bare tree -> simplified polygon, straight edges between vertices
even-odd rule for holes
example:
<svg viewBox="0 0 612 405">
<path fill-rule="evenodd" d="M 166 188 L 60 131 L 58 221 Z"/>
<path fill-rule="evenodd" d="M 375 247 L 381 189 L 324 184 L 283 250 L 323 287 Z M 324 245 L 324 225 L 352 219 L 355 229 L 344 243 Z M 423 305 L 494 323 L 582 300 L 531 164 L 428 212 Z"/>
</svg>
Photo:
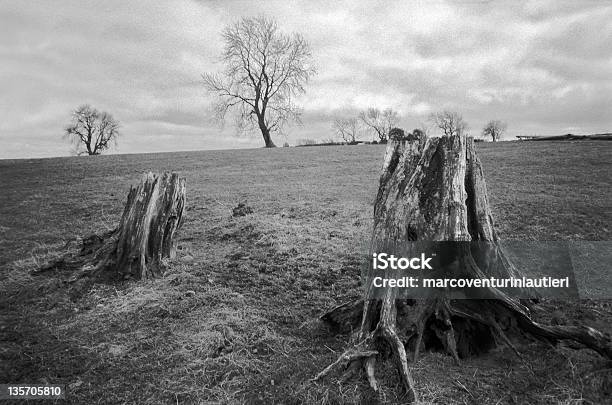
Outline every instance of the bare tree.
<svg viewBox="0 0 612 405">
<path fill-rule="evenodd" d="M 365 111 L 362 111 L 359 116 L 362 122 L 378 136 L 380 142 L 385 142 L 388 138 L 390 130 L 398 125 L 399 121 L 399 114 L 391 108 L 388 108 L 382 111 L 377 108 L 369 108 Z"/>
<path fill-rule="evenodd" d="M 210 92 L 218 96 L 218 101 L 215 105 L 215 116 L 220 122 L 224 122 L 227 112 L 232 110 L 238 130 L 242 132 L 250 131 L 257 126 L 261 132 L 266 147 L 275 147 L 271 137 L 272 132 L 282 132 L 283 127 L 291 120 L 300 122 L 301 109 L 294 102 L 296 96 L 305 92 L 305 86 L 315 71 L 312 65 L 312 58 L 309 43 L 299 34 L 295 33 L 290 35 L 280 32 L 275 21 L 262 16 L 255 18 L 244 18 L 225 29 L 222 35 L 225 44 L 222 60 L 226 66 L 222 74 L 207 73 L 203 75 L 204 83 Z"/>
<path fill-rule="evenodd" d="M 468 127 L 467 123 L 463 119 L 459 113 L 446 110 L 445 111 L 437 112 L 430 115 L 430 121 L 437 127 L 442 131 L 445 136 L 449 136 L 460 135 L 467 131 Z"/>
<path fill-rule="evenodd" d="M 507 124 L 500 120 L 490 120 L 485 126 L 483 130 L 483 137 L 489 137 L 489 135 L 494 143 L 499 140 L 507 128 Z"/>
<path fill-rule="evenodd" d="M 353 117 L 354 118 L 337 118 L 333 120 L 332 127 L 333 131 L 347 143 L 351 143 L 355 142 L 359 129 L 359 123 L 358 119 Z"/>
<path fill-rule="evenodd" d="M 89 105 L 81 105 L 72 114 L 72 122 L 65 130 L 65 137 L 69 139 L 75 146 L 74 152 L 79 155 L 83 154 L 96 155 L 109 148 L 111 143 L 115 143 L 119 134 L 118 130 L 120 126 L 119 122 L 114 119 L 111 114 L 105 112 L 101 112 Z"/>
</svg>

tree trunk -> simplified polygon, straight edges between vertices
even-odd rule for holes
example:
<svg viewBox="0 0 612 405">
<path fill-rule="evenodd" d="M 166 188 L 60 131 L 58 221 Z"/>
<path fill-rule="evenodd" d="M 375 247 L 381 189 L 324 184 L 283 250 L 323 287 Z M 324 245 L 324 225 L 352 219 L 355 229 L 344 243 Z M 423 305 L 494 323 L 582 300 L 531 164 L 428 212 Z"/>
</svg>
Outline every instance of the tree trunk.
<svg viewBox="0 0 612 405">
<path fill-rule="evenodd" d="M 440 256 L 456 264 L 450 278 L 522 277 L 521 273 L 509 262 L 498 243 L 489 206 L 482 168 L 473 146 L 473 140 L 460 135 L 427 139 L 420 133 L 399 136 L 396 130 L 391 135 L 384 160 L 374 212 L 371 252 L 382 252 L 391 243 L 409 246 L 414 242 L 451 244 Z M 334 308 L 322 317 L 325 322 L 343 329 L 358 329 L 357 342 L 350 350 L 352 363 L 361 362 L 371 387 L 378 391 L 374 370 L 377 354 L 390 347 L 409 401 L 417 401 L 417 394 L 407 363 L 407 348 L 416 362 L 420 350 L 442 348 L 456 360 L 485 351 L 501 343 L 509 346 L 518 353 L 508 336 L 520 335 L 522 330 L 537 338 L 552 341 L 570 338 L 612 359 L 612 345 L 608 336 L 588 327 L 544 326 L 533 321 L 528 308 L 518 299 L 496 289 L 486 289 L 483 294 L 490 299 L 453 299 L 444 294 L 424 299 L 407 299 L 398 296 L 399 288 L 376 289 L 371 282 L 366 288 L 363 299 Z M 320 378 L 331 371 L 329 367 L 314 379 Z"/>
<path fill-rule="evenodd" d="M 185 201 L 185 179 L 180 179 L 177 174 L 164 173 L 160 176 L 149 172 L 143 176 L 139 185 L 130 189 L 119 227 L 102 235 L 93 235 L 83 240 L 83 246 L 78 253 L 65 256 L 59 260 L 44 266 L 40 271 L 62 268 L 76 271 L 71 279 L 73 281 L 84 276 L 102 276 L 114 278 L 123 278 L 146 279 L 161 276 L 165 270 L 164 259 L 174 257 L 176 250 L 175 234 L 182 224 Z"/>
<path fill-rule="evenodd" d="M 263 119 L 259 119 L 259 126 L 265 143 L 265 147 L 268 148 L 272 148 L 276 147 L 271 138 L 270 130 L 269 129 L 263 121 Z"/>
<path fill-rule="evenodd" d="M 264 140 L 266 149 L 267 148 L 275 148 L 276 146 L 273 142 L 271 138 L 271 136 L 269 131 L 266 127 L 266 129 L 262 129 L 262 133 Z"/>
</svg>

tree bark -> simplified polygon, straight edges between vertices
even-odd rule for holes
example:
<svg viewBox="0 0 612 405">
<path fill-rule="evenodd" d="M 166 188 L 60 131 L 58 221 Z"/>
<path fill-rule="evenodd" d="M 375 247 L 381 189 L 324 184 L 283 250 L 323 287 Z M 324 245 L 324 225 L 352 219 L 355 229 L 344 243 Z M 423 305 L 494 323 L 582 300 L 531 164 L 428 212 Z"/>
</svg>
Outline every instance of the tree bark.
<svg viewBox="0 0 612 405">
<path fill-rule="evenodd" d="M 264 125 L 260 127 L 265 144 L 265 148 L 272 148 L 276 147 L 271 138 L 271 135 L 269 129 Z"/>
<path fill-rule="evenodd" d="M 451 248 L 440 255 L 455 263 L 452 278 L 522 277 L 521 272 L 510 263 L 498 242 L 489 206 L 482 167 L 473 147 L 473 139 L 458 135 L 427 139 L 418 133 L 402 136 L 403 132 L 392 135 L 384 159 L 379 188 L 374 207 L 374 225 L 370 252 L 381 252 L 390 243 L 410 245 L 413 241 L 435 243 L 450 241 Z M 372 388 L 376 391 L 379 387 L 374 375 L 374 367 L 378 354 L 389 346 L 409 401 L 418 401 L 418 395 L 407 364 L 407 348 L 415 362 L 420 350 L 443 349 L 456 360 L 486 351 L 501 343 L 509 346 L 518 354 L 509 336 L 528 334 L 536 338 L 551 341 L 570 339 L 581 343 L 608 358 L 612 358 L 612 345 L 609 336 L 588 327 L 544 326 L 533 321 L 529 309 L 521 300 L 496 289 L 486 289 L 483 295 L 492 299 L 452 299 L 448 296 L 438 295 L 425 299 L 409 299 L 398 297 L 398 288 L 385 288 L 382 293 L 369 283 L 366 287 L 363 299 L 338 306 L 321 317 L 323 321 L 346 330 L 358 330 L 356 347 L 361 348 L 363 356 L 352 355 L 353 361 L 361 362 Z"/>
<path fill-rule="evenodd" d="M 162 276 L 166 268 L 164 260 L 175 256 L 176 248 L 175 234 L 182 225 L 185 202 L 185 181 L 176 174 L 165 173 L 160 176 L 149 172 L 142 177 L 140 184 L 136 187 L 131 187 L 119 226 L 113 230 L 102 235 L 93 235 L 84 239 L 82 247 L 78 253 L 66 256 L 43 267 L 38 271 L 46 271 L 54 269 L 76 270 L 71 279 L 73 281 L 84 276 L 101 276 L 115 278 L 149 279 Z"/>
<path fill-rule="evenodd" d="M 255 110 L 258 118 L 258 124 L 263 137 L 266 148 L 272 148 L 276 147 L 271 138 L 270 130 L 266 124 L 265 119 L 265 108 L 260 112 L 259 110 Z"/>
</svg>

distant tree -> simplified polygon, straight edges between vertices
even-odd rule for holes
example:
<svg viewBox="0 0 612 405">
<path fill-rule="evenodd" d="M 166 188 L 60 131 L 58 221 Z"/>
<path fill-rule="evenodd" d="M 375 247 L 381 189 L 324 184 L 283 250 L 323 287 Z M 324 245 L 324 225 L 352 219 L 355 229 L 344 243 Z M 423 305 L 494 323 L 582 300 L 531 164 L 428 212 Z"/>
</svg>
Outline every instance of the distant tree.
<svg viewBox="0 0 612 405">
<path fill-rule="evenodd" d="M 349 118 L 335 118 L 332 124 L 332 129 L 336 134 L 338 136 L 346 142 L 351 143 L 355 142 L 359 129 L 359 120 L 354 117 Z"/>
<path fill-rule="evenodd" d="M 495 142 L 499 140 L 507 128 L 507 124 L 500 120 L 490 120 L 485 126 L 483 130 L 483 137 L 491 137 L 492 141 Z"/>
<path fill-rule="evenodd" d="M 116 143 L 117 138 L 119 134 L 118 130 L 120 126 L 119 122 L 114 119 L 111 114 L 105 112 L 101 112 L 89 105 L 81 105 L 72 114 L 72 122 L 65 130 L 65 137 L 71 141 L 75 147 L 74 152 L 79 155 L 83 154 L 94 155 L 98 155 L 109 148 L 112 143 Z"/>
<path fill-rule="evenodd" d="M 444 111 L 437 112 L 430 115 L 430 121 L 437 127 L 442 131 L 445 136 L 450 136 L 462 134 L 469 128 L 467 124 L 459 113 L 446 110 Z"/>
<path fill-rule="evenodd" d="M 245 17 L 225 29 L 222 35 L 225 45 L 222 57 L 226 70 L 220 74 L 207 73 L 203 75 L 204 83 L 208 90 L 219 98 L 215 106 L 215 118 L 223 123 L 226 115 L 230 109 L 235 113 L 235 122 L 239 131 L 243 132 L 252 130 L 257 126 L 261 132 L 266 147 L 275 147 L 270 135 L 274 132 L 282 132 L 283 127 L 291 120 L 300 122 L 301 109 L 293 102 L 296 96 L 305 92 L 305 86 L 315 71 L 312 65 L 312 58 L 309 43 L 299 34 L 295 33 L 290 35 L 280 32 L 275 21 L 262 16 L 254 18 Z"/>
<path fill-rule="evenodd" d="M 389 132 L 392 128 L 396 127 L 399 122 L 399 114 L 391 108 L 388 108 L 382 111 L 377 108 L 369 108 L 365 111 L 362 111 L 359 115 L 360 120 L 377 135 L 379 141 L 384 142 L 388 139 Z"/>
</svg>

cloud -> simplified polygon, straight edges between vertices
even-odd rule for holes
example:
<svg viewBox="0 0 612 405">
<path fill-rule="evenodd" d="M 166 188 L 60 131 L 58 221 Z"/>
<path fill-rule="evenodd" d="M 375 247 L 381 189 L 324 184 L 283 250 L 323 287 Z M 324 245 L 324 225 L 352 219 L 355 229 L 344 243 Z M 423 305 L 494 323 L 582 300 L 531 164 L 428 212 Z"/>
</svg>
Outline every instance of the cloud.
<svg viewBox="0 0 612 405">
<path fill-rule="evenodd" d="M 207 118 L 211 101 L 199 80 L 202 72 L 219 70 L 220 33 L 224 26 L 242 16 L 268 15 L 276 18 L 284 30 L 302 32 L 311 44 L 319 74 L 310 83 L 307 94 L 300 99 L 304 108 L 303 126 L 290 127 L 287 138 L 291 144 L 302 138 L 326 139 L 332 136 L 330 122 L 335 114 L 353 114 L 369 106 L 392 107 L 402 113 L 402 123 L 407 129 L 419 126 L 433 110 L 451 108 L 463 113 L 475 133 L 491 118 L 508 120 L 508 134 L 532 133 L 553 134 L 572 128 L 575 133 L 611 130 L 612 52 L 607 39 L 612 36 L 612 5 L 605 2 L 531 1 L 503 2 L 424 1 L 408 2 L 330 2 L 244 1 L 93 2 L 71 1 L 6 3 L 1 7 L 0 64 L 0 158 L 66 155 L 71 147 L 60 137 L 72 109 L 85 102 L 112 113 L 123 125 L 118 152 L 127 153 L 184 149 L 211 149 L 261 146 L 257 133 L 249 138 L 236 138 L 231 127 L 220 129 Z"/>
</svg>

